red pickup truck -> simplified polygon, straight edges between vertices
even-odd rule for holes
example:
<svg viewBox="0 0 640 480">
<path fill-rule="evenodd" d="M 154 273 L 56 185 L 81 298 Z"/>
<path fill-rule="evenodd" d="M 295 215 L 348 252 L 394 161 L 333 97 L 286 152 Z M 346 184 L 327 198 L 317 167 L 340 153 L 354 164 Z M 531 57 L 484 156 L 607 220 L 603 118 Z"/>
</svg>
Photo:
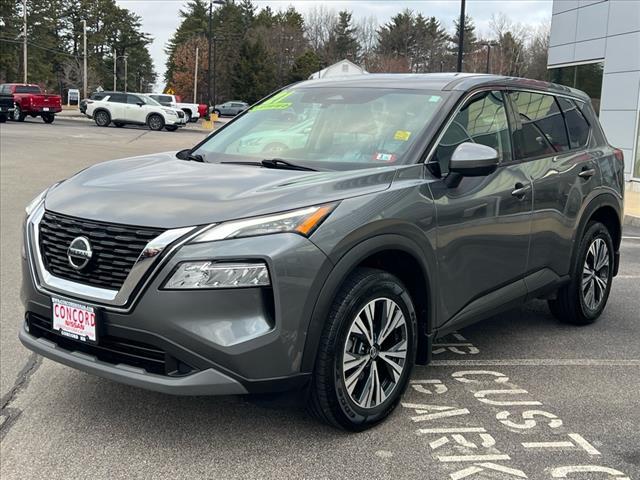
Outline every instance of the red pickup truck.
<svg viewBox="0 0 640 480">
<path fill-rule="evenodd" d="M 45 123 L 52 123 L 55 118 L 55 113 L 62 111 L 62 100 L 59 95 L 43 93 L 38 85 L 30 84 L 9 83 L 0 85 L 0 93 L 12 94 L 15 106 L 12 117 L 13 120 L 22 122 L 28 114 L 32 117 L 41 116 Z"/>
</svg>

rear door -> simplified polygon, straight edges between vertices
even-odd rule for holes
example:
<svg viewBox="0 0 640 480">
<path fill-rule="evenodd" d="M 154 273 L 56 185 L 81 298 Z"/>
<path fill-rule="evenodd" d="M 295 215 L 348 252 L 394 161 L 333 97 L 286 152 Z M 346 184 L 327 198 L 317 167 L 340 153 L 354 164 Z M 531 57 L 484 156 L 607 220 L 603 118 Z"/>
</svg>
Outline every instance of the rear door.
<svg viewBox="0 0 640 480">
<path fill-rule="evenodd" d="M 527 294 L 523 279 L 528 254 L 531 224 L 532 200 L 530 179 L 522 165 L 513 159 L 506 98 L 501 90 L 477 92 L 463 104 L 442 135 L 430 161 L 439 163 L 443 180 L 431 186 L 437 211 L 437 244 L 440 327 L 446 324 L 448 329 L 475 321 L 497 309 L 519 304 Z M 463 142 L 479 143 L 497 149 L 501 164 L 494 173 L 481 177 L 465 177 L 456 188 L 448 188 L 444 181 L 448 171 L 448 165 L 455 148 Z"/>
<path fill-rule="evenodd" d="M 110 95 L 107 100 L 108 106 L 112 121 L 126 121 L 125 111 L 126 99 L 126 94 L 115 93 Z"/>
<path fill-rule="evenodd" d="M 590 148 L 591 136 L 591 127 L 573 99 L 540 92 L 515 91 L 510 93 L 512 104 L 517 114 L 517 124 L 513 139 L 516 157 L 522 160 L 532 178 L 534 203 L 533 207 L 532 240 L 527 269 L 530 273 L 540 272 L 536 277 L 538 284 L 531 278 L 528 283 L 529 290 L 536 290 L 569 273 L 574 234 L 585 199 L 600 181 L 596 163 L 598 151 Z"/>
</svg>

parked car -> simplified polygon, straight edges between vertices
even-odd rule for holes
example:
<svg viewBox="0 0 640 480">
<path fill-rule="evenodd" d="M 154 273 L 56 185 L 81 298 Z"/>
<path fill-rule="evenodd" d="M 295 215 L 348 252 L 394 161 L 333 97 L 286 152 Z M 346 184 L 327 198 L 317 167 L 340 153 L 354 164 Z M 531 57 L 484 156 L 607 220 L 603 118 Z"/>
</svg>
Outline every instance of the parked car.
<svg viewBox="0 0 640 480">
<path fill-rule="evenodd" d="M 117 92 L 111 91 L 101 91 L 99 92 L 94 92 L 90 95 L 88 99 L 84 99 L 80 102 L 79 109 L 82 114 L 86 114 L 87 106 L 92 101 L 101 100 L 108 95 Z"/>
<path fill-rule="evenodd" d="M 247 103 L 240 101 L 230 101 L 222 104 L 216 105 L 212 108 L 211 112 L 220 116 L 221 115 L 234 116 L 240 113 L 249 108 L 249 106 Z"/>
<path fill-rule="evenodd" d="M 55 114 L 62 110 L 61 97 L 58 95 L 44 93 L 38 85 L 31 84 L 9 83 L 0 85 L 0 93 L 12 94 L 14 103 L 13 120 L 21 122 L 28 116 L 35 117 L 40 116 L 45 123 L 52 123 L 55 119 Z"/>
<path fill-rule="evenodd" d="M 198 104 L 198 111 L 200 118 L 207 119 L 208 119 L 209 111 L 209 107 L 205 104 Z"/>
<path fill-rule="evenodd" d="M 0 123 L 5 123 L 12 114 L 14 109 L 13 95 L 10 94 L 0 93 Z"/>
<path fill-rule="evenodd" d="M 533 80 L 475 74 L 373 75 L 298 83 L 259 103 L 188 150 L 99 163 L 45 190 L 26 207 L 23 296 L 27 316 L 18 336 L 27 348 L 55 361 L 123 383 L 174 394 L 237 394 L 306 388 L 310 412 L 332 425 L 357 432 L 382 421 L 398 405 L 415 363 L 429 364 L 435 339 L 533 298 L 547 299 L 551 312 L 562 322 L 584 326 L 600 318 L 619 267 L 624 179 L 623 153 L 609 145 L 586 94 L 575 89 Z M 302 124 L 307 140 L 279 150 L 277 157 L 237 150 L 249 137 Z"/>
<path fill-rule="evenodd" d="M 199 108 L 198 104 L 192 103 L 179 102 L 175 95 L 163 94 L 149 94 L 149 96 L 164 106 L 170 107 L 179 110 L 181 110 L 185 113 L 187 122 L 197 122 L 200 117 Z"/>
<path fill-rule="evenodd" d="M 121 92 L 111 92 L 99 100 L 88 100 L 86 114 L 95 121 L 98 126 L 107 127 L 112 123 L 118 128 L 128 124 L 139 125 L 146 125 L 152 130 L 161 130 L 174 131 L 186 124 L 186 118 L 184 112 L 168 107 L 164 107 L 147 95 Z"/>
</svg>

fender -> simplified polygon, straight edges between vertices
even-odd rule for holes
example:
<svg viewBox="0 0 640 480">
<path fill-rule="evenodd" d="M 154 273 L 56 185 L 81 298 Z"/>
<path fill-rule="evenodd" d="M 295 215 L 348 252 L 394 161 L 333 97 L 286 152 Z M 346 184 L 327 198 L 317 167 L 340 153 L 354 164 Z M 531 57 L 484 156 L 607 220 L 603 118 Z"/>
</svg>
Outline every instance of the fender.
<svg viewBox="0 0 640 480">
<path fill-rule="evenodd" d="M 359 243 L 342 256 L 328 275 L 319 293 L 309 321 L 301 366 L 301 372 L 308 372 L 313 370 L 321 335 L 326 322 L 326 317 L 338 290 L 349 274 L 366 258 L 376 253 L 386 250 L 400 250 L 414 257 L 419 263 L 427 283 L 427 326 L 428 348 L 430 353 L 430 335 L 433 330 L 433 321 L 435 317 L 436 302 L 430 300 L 436 297 L 434 283 L 428 272 L 435 272 L 435 254 L 427 252 L 412 240 L 404 236 L 396 234 L 382 234 L 367 239 Z"/>
<path fill-rule="evenodd" d="M 602 207 L 607 206 L 613 208 L 617 215 L 616 219 L 620 228 L 622 224 L 621 220 L 622 202 L 621 198 L 608 190 L 599 189 L 593 192 L 593 197 L 586 202 L 580 215 L 580 220 L 572 241 L 571 257 L 571 261 L 570 265 L 574 265 L 580 240 L 583 236 L 588 222 L 595 211 Z M 614 271 L 614 276 L 617 275 L 619 264 L 619 241 L 615 245 L 616 250 L 614 253 L 615 262 Z"/>
</svg>

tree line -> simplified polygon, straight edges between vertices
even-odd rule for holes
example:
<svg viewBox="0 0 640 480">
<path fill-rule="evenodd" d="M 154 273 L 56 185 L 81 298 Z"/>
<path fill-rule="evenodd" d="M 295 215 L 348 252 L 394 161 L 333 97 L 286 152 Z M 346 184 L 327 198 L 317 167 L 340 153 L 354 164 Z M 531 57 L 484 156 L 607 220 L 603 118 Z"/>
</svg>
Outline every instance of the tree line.
<svg viewBox="0 0 640 480">
<path fill-rule="evenodd" d="M 212 86 L 207 87 L 209 0 L 189 0 L 180 12 L 181 23 L 166 46 L 167 60 L 165 78 L 166 84 L 187 99 L 205 103 L 211 94 L 212 102 L 236 99 L 252 103 L 275 89 L 290 83 L 307 79 L 311 74 L 342 59 L 350 60 L 371 72 L 425 73 L 455 70 L 460 26 L 456 19 L 453 23 L 453 29 L 448 31 L 440 19 L 407 9 L 399 12 L 381 26 L 374 16 L 357 19 L 347 10 L 337 12 L 324 6 L 316 7 L 304 15 L 291 6 L 285 10 L 275 11 L 268 6 L 259 10 L 250 0 L 226 0 L 225 4 L 214 8 L 212 18 L 212 74 L 215 79 L 215 99 Z M 486 72 L 546 80 L 549 25 L 544 23 L 533 29 L 513 22 L 501 13 L 491 19 L 488 39 L 479 34 L 471 17 L 466 16 L 463 51 L 463 70 L 467 72 Z M 196 47 L 198 51 L 198 97 L 193 99 Z"/>
<path fill-rule="evenodd" d="M 82 20 L 86 20 L 87 34 L 88 87 L 90 92 L 99 87 L 112 90 L 114 58 L 127 56 L 127 79 L 128 89 L 145 91 L 156 82 L 156 75 L 148 47 L 152 40 L 150 35 L 142 31 L 140 17 L 117 5 L 115 0 L 27 0 L 28 82 L 40 84 L 49 91 L 64 93 L 70 88 L 83 88 L 83 27 Z M 3 24 L 0 34 L 0 82 L 23 82 L 23 2 L 14 0 L 0 0 L 0 19 Z M 124 57 L 116 61 L 117 89 L 123 89 L 125 72 Z"/>
</svg>

